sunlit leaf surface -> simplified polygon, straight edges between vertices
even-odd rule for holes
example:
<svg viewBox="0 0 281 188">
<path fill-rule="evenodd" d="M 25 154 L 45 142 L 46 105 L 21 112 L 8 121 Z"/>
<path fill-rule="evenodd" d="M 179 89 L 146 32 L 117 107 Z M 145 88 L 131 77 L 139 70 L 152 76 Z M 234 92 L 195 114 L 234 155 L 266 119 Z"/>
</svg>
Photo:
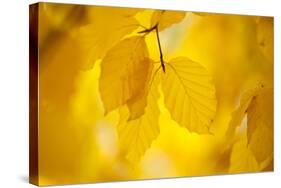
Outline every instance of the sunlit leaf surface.
<svg viewBox="0 0 281 188">
<path fill-rule="evenodd" d="M 182 57 L 171 60 L 167 65 L 167 72 L 162 75 L 162 86 L 164 95 L 165 103 L 167 107 L 171 114 L 171 117 L 176 121 L 182 126 L 187 128 L 190 132 L 205 133 L 210 133 L 209 128 L 214 118 L 216 110 L 216 101 L 215 90 L 214 86 L 211 82 L 211 78 L 206 69 L 199 64 L 190 60 Z"/>
</svg>

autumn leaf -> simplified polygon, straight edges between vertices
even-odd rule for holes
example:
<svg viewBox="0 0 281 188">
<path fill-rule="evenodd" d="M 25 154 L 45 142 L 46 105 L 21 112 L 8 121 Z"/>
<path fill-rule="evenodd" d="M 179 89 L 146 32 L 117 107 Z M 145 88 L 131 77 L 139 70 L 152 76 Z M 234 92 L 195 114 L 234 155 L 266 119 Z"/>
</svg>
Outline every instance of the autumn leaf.
<svg viewBox="0 0 281 188">
<path fill-rule="evenodd" d="M 108 7 L 93 7 L 88 9 L 91 20 L 91 23 L 78 29 L 76 32 L 73 32 L 75 37 L 80 40 L 80 43 L 84 50 L 88 55 L 86 61 L 82 64 L 84 64 L 84 69 L 88 69 L 92 67 L 96 60 L 103 58 L 107 51 L 119 41 L 124 37 L 132 32 L 138 28 L 138 23 L 134 16 L 140 9 L 132 9 L 132 10 L 124 8 L 120 9 Z"/>
<path fill-rule="evenodd" d="M 171 62 L 167 63 L 166 62 L 167 72 L 162 74 L 162 89 L 164 94 L 164 98 L 166 106 L 170 112 L 172 118 L 182 126 L 187 128 L 190 132 L 203 133 L 210 133 L 209 129 L 215 115 L 216 109 L 216 104 L 215 87 L 211 82 L 211 78 L 206 69 L 198 63 L 192 61 L 187 58 L 183 57 L 179 57 L 170 61 Z"/>
<path fill-rule="evenodd" d="M 174 24 L 178 23 L 184 19 L 186 12 L 176 11 L 171 11 L 159 10 L 155 10 L 153 14 L 151 20 L 151 27 L 152 27 L 158 24 L 158 30 L 161 31 L 169 27 Z"/>
<path fill-rule="evenodd" d="M 232 112 L 232 117 L 227 130 L 226 134 L 229 139 L 232 138 L 233 138 L 236 128 L 240 126 L 242 122 L 242 121 L 247 113 L 249 105 L 251 102 L 253 97 L 258 93 L 261 88 L 260 84 L 259 86 L 255 87 L 252 88 L 246 91 L 242 95 L 238 106 L 234 112 Z"/>
<path fill-rule="evenodd" d="M 273 150 L 273 88 L 268 88 L 261 84 L 261 85 L 248 90 L 242 95 L 239 107 L 233 112 L 232 117 L 227 133 L 227 135 L 233 135 L 236 127 L 240 126 L 243 119 L 247 116 L 247 142 L 256 159 L 260 164 L 269 157 L 272 156 Z"/>
<path fill-rule="evenodd" d="M 148 53 L 146 44 L 143 36 L 136 36 L 129 38 L 127 38 L 121 41 L 108 51 L 106 55 L 103 59 L 101 63 L 101 74 L 99 82 L 99 88 L 101 97 L 105 110 L 105 114 L 128 102 L 130 100 L 138 96 L 140 91 L 144 88 L 146 83 L 146 79 L 149 73 L 150 61 L 146 60 Z"/>
<path fill-rule="evenodd" d="M 117 128 L 118 132 L 119 140 L 121 149 L 125 152 L 126 157 L 131 163 L 135 163 L 139 161 L 144 154 L 146 150 L 150 147 L 153 140 L 158 136 L 159 132 L 159 115 L 160 113 L 158 107 L 159 90 L 158 92 L 159 79 L 155 78 L 153 81 L 147 97 L 147 105 L 145 109 L 145 113 L 139 118 L 134 120 L 128 121 L 130 113 L 126 107 L 120 108 L 120 118 L 119 123 Z"/>
</svg>

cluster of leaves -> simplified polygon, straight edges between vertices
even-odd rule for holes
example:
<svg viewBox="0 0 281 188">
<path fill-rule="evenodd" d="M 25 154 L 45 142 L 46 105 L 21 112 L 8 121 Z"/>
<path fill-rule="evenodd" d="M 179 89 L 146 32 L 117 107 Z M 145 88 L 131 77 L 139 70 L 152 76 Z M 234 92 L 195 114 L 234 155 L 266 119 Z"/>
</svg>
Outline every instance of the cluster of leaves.
<svg viewBox="0 0 281 188">
<path fill-rule="evenodd" d="M 165 106 L 170 113 L 172 119 L 179 125 L 186 128 L 190 132 L 194 132 L 198 134 L 210 134 L 210 127 L 216 115 L 217 102 L 215 88 L 209 73 L 200 63 L 193 61 L 187 57 L 178 57 L 166 60 L 161 48 L 161 32 L 182 21 L 186 16 L 186 12 L 174 11 L 165 11 L 155 10 L 149 18 L 149 24 L 142 26 L 136 18 L 136 14 L 142 13 L 143 9 L 123 9 L 107 7 L 67 6 L 58 10 L 55 6 L 51 10 L 62 13 L 62 15 L 54 18 L 53 22 L 48 21 L 45 14 L 40 14 L 40 19 L 44 21 L 41 30 L 49 30 L 49 36 L 43 32 L 39 33 L 39 43 L 42 52 L 52 48 L 55 53 L 56 49 L 47 45 L 61 36 L 67 34 L 67 38 L 76 40 L 67 43 L 63 41 L 63 54 L 68 54 L 56 59 L 53 69 L 56 74 L 62 70 L 69 72 L 60 82 L 47 80 L 46 83 L 51 83 L 56 89 L 51 96 L 58 96 L 57 91 L 66 91 L 60 86 L 73 82 L 68 80 L 71 74 L 78 74 L 79 69 L 88 69 L 93 67 L 94 63 L 100 61 L 99 93 L 106 114 L 118 109 L 120 116 L 117 128 L 121 149 L 129 161 L 137 163 L 160 133 L 159 120 L 160 113 L 158 99 L 163 95 Z M 226 139 L 230 143 L 226 155 L 230 163 L 230 172 L 245 171 L 250 168 L 245 169 L 247 165 L 252 169 L 262 170 L 272 166 L 273 160 L 273 85 L 266 83 L 261 83 L 253 88 L 247 89 L 241 95 L 237 107 L 232 114 L 230 122 L 227 126 Z M 260 20 L 258 25 L 263 33 L 257 37 L 266 60 L 273 63 L 272 37 L 270 31 L 264 30 L 265 26 L 270 28 L 271 22 Z M 156 36 L 155 44 L 158 45 L 159 59 L 152 59 L 149 49 L 147 39 L 151 34 Z M 246 140 L 236 139 L 236 131 L 246 125 Z M 56 104 L 61 104 L 66 95 L 61 95 Z M 71 64 L 76 65 L 73 70 L 64 68 Z M 196 13 L 204 19 L 205 13 Z M 58 67 L 61 62 L 65 62 L 64 66 Z M 241 164 L 233 163 L 240 160 Z M 82 58 L 77 58 L 78 53 Z M 270 70 L 268 75 L 272 75 Z"/>
<path fill-rule="evenodd" d="M 183 20 L 186 13 L 177 11 L 163 11 L 157 10 L 152 13 L 150 24 L 148 27 L 141 26 L 135 18 L 136 14 L 143 10 L 135 9 L 126 12 L 115 10 L 110 12 L 115 15 L 109 19 L 117 19 L 108 25 L 104 25 L 104 20 L 81 28 L 79 34 L 82 44 L 89 44 L 83 47 L 90 55 L 85 68 L 91 67 L 97 59 L 101 59 L 101 70 L 99 82 L 99 90 L 105 111 L 105 115 L 114 110 L 119 109 L 120 118 L 117 128 L 121 148 L 130 162 L 138 162 L 159 134 L 159 117 L 160 113 L 158 105 L 159 93 L 163 93 L 165 105 L 173 120 L 190 131 L 200 134 L 210 134 L 210 126 L 215 117 L 217 103 L 215 90 L 210 73 L 199 63 L 195 62 L 186 57 L 179 57 L 166 61 L 162 52 L 160 35 L 162 31 Z M 233 113 L 225 139 L 233 140 L 236 128 L 242 126 L 242 120 L 247 118 L 247 144 L 253 154 L 251 165 L 256 166 L 261 163 L 265 166 L 272 162 L 273 144 L 273 109 L 262 112 L 263 109 L 270 109 L 273 105 L 273 90 L 261 84 L 254 89 L 250 89 L 243 94 L 239 105 Z M 156 35 L 159 52 L 159 60 L 155 61 L 150 58 L 149 51 L 146 42 L 146 37 L 152 34 Z M 241 143 L 232 141 L 230 146 L 232 154 L 229 160 L 234 160 L 237 152 L 241 158 L 241 153 L 235 151 L 241 151 Z M 105 14 L 101 9 L 93 11 L 95 17 Z M 94 27 L 108 28 L 102 32 Z M 231 165 L 233 169 L 236 165 Z"/>
<path fill-rule="evenodd" d="M 99 90 L 106 114 L 114 110 L 119 109 L 120 113 L 120 120 L 118 126 L 118 133 L 120 140 L 121 149 L 125 152 L 128 160 L 132 162 L 138 161 L 140 158 L 150 146 L 152 142 L 159 134 L 159 126 L 158 122 L 159 118 L 158 100 L 160 95 L 159 90 L 159 84 L 163 94 L 166 107 L 170 112 L 172 118 L 180 125 L 186 128 L 191 132 L 195 132 L 201 134 L 206 134 L 210 133 L 209 129 L 215 115 L 216 109 L 216 103 L 215 88 L 211 80 L 211 76 L 203 66 L 185 57 L 179 57 L 166 61 L 162 53 L 161 46 L 160 33 L 174 24 L 182 21 L 185 16 L 185 12 L 171 11 L 163 11 L 155 10 L 151 17 L 151 24 L 148 28 L 143 26 L 136 32 L 118 41 L 114 46 L 107 50 L 101 62 L 101 71 L 99 83 Z M 159 51 L 159 61 L 154 61 L 150 58 L 145 39 L 150 34 L 156 34 Z M 136 21 L 133 17 L 128 16 L 123 24 L 127 22 Z M 134 29 L 123 32 L 128 34 Z M 135 23 L 130 25 L 138 26 L 140 24 Z"/>
</svg>

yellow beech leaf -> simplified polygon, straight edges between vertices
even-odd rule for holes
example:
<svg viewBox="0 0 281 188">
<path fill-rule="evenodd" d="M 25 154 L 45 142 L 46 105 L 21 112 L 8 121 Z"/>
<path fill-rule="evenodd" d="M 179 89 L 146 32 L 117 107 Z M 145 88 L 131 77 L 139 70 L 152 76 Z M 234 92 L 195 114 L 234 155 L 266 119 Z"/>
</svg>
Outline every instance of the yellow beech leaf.
<svg viewBox="0 0 281 188">
<path fill-rule="evenodd" d="M 129 112 L 126 106 L 120 109 L 120 118 L 119 123 L 117 128 L 118 130 L 119 139 L 121 150 L 125 153 L 126 157 L 131 163 L 135 163 L 139 161 L 144 154 L 146 150 L 150 147 L 153 140 L 158 136 L 159 132 L 159 117 L 158 100 L 159 96 L 158 87 L 158 79 L 154 79 L 153 81 L 147 97 L 147 105 L 145 109 L 145 113 L 139 118 L 131 121 L 127 121 L 129 117 Z"/>
<path fill-rule="evenodd" d="M 233 112 L 232 119 L 229 126 L 227 133 L 228 137 L 232 136 L 234 132 L 236 127 L 240 126 L 243 119 L 247 116 L 247 140 L 249 147 L 256 158 L 256 159 L 260 164 L 266 160 L 270 161 L 269 157 L 273 155 L 273 88 L 268 88 L 261 84 L 257 87 L 249 90 L 245 92 L 242 96 L 240 101 L 240 105 L 237 110 Z"/>
<path fill-rule="evenodd" d="M 130 116 L 128 120 L 131 120 L 139 118 L 144 112 L 147 104 L 147 96 L 150 89 L 151 83 L 153 79 L 152 78 L 153 61 L 151 59 L 147 58 L 142 62 L 143 67 L 141 68 L 143 69 L 136 73 L 135 77 L 139 76 L 140 77 L 135 79 L 143 80 L 145 84 L 143 88 L 139 91 L 137 96 L 129 100 L 128 99 L 127 105 L 129 109 L 130 113 Z"/>
<path fill-rule="evenodd" d="M 264 88 L 255 96 L 253 98 L 248 108 L 248 122 L 247 133 L 249 146 L 252 151 L 255 155 L 258 162 L 261 162 L 265 160 L 273 154 L 273 88 Z"/>
<path fill-rule="evenodd" d="M 85 70 L 92 67 L 96 60 L 102 58 L 109 49 L 126 35 L 129 34 L 138 28 L 138 23 L 134 16 L 140 9 L 134 9 L 130 10 L 126 8 L 119 9 L 110 7 L 95 7 L 87 9 L 91 19 L 89 24 L 80 28 L 74 33 L 75 37 L 79 39 L 81 45 L 86 53 L 89 54 L 84 65 Z"/>
<path fill-rule="evenodd" d="M 183 57 L 179 57 L 170 61 L 169 63 L 166 63 L 167 72 L 162 74 L 162 88 L 163 90 L 165 103 L 167 108 L 170 112 L 172 118 L 182 126 L 187 128 L 191 132 L 195 132 L 201 134 L 205 133 L 209 133 L 209 128 L 212 121 L 215 115 L 216 109 L 216 103 L 215 88 L 211 81 L 211 77 L 208 73 L 206 69 L 198 63 L 192 61 L 187 58 Z"/>
<path fill-rule="evenodd" d="M 151 27 L 156 26 L 154 25 L 158 24 L 158 30 L 161 31 L 169 27 L 174 24 L 178 23 L 184 19 L 186 13 L 185 12 L 177 11 L 173 11 L 159 10 L 155 10 L 153 14 L 151 20 Z"/>
<path fill-rule="evenodd" d="M 254 172 L 258 172 L 259 170 L 259 165 L 255 158 L 255 157 L 251 151 L 247 146 L 247 139 L 245 135 L 244 137 L 233 145 L 232 151 L 230 159 L 230 167 L 229 172 L 232 173 L 237 173 Z"/>
<path fill-rule="evenodd" d="M 102 101 L 105 109 L 105 114 L 128 102 L 131 99 L 138 96 L 140 91 L 145 87 L 147 75 L 149 74 L 149 61 L 145 61 L 148 55 L 148 52 L 144 37 L 140 36 L 133 36 L 135 37 L 128 38 L 121 41 L 108 51 L 101 63 L 101 74 L 99 82 L 99 88 L 101 96 Z"/>
<path fill-rule="evenodd" d="M 260 86 L 256 87 L 255 87 L 246 91 L 242 95 L 238 106 L 234 112 L 232 112 L 232 118 L 229 124 L 226 134 L 228 138 L 232 138 L 235 132 L 236 128 L 240 126 L 242 122 L 242 121 L 247 113 L 248 108 L 250 103 L 251 103 L 253 97 L 258 93 L 261 88 Z"/>
</svg>

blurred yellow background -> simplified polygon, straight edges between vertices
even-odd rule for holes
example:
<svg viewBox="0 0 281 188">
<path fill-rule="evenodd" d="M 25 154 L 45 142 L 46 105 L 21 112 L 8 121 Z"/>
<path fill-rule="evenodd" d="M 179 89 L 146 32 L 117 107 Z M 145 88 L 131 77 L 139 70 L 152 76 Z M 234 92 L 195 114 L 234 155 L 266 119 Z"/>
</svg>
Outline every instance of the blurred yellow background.
<svg viewBox="0 0 281 188">
<path fill-rule="evenodd" d="M 162 91 L 158 102 L 160 109 L 160 133 L 138 163 L 132 165 L 121 150 L 116 126 L 119 120 L 119 111 L 115 110 L 104 116 L 104 110 L 99 91 L 100 65 L 102 58 L 108 49 L 119 40 L 129 35 L 133 35 L 142 30 L 142 26 L 149 28 L 152 10 L 58 4 L 40 3 L 39 8 L 39 179 L 40 185 L 63 184 L 155 178 L 208 175 L 247 172 L 255 172 L 272 169 L 273 160 L 271 155 L 270 164 L 258 163 L 247 146 L 245 119 L 236 134 L 234 141 L 238 143 L 233 147 L 230 139 L 226 135 L 233 112 L 237 107 L 242 93 L 253 85 L 261 83 L 268 87 L 273 87 L 273 18 L 266 17 L 200 13 L 186 12 L 183 20 L 160 32 L 160 36 L 164 58 L 169 59 L 179 56 L 184 56 L 198 62 L 208 70 L 212 76 L 216 88 L 217 104 L 217 109 L 214 121 L 211 125 L 211 135 L 202 135 L 190 132 L 171 119 L 169 111 L 165 107 Z M 151 59 L 159 63 L 159 54 L 155 34 L 146 36 L 146 42 Z M 129 28 L 132 21 L 122 20 L 130 16 L 137 20 L 139 24 L 134 28 Z M 99 44 L 90 49 L 91 43 Z M 127 28 L 117 32 L 118 27 Z M 99 39 L 90 38 L 97 35 Z"/>
</svg>

